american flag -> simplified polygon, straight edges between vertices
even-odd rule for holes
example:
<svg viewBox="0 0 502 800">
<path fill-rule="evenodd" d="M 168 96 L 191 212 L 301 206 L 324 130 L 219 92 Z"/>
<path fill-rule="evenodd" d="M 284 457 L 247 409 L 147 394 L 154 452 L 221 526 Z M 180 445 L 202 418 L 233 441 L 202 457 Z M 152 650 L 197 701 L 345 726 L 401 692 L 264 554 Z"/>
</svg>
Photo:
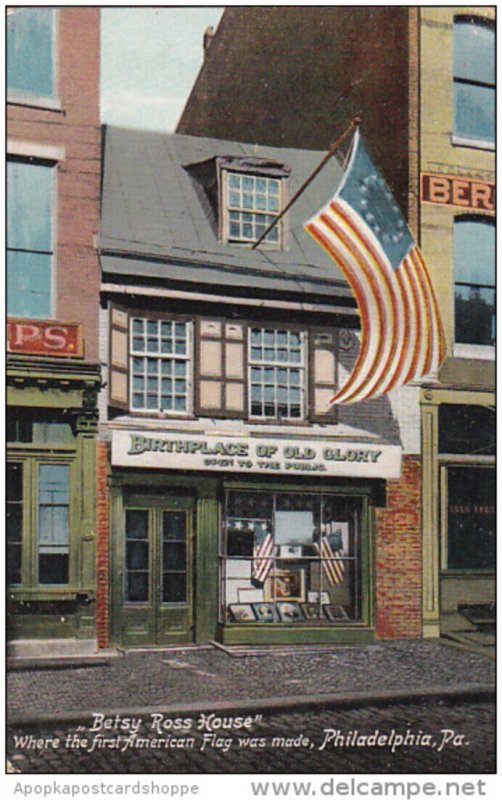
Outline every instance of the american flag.
<svg viewBox="0 0 502 800">
<path fill-rule="evenodd" d="M 321 528 L 321 535 L 319 543 L 314 543 L 314 548 L 321 557 L 323 570 L 329 585 L 332 587 L 343 582 L 345 575 L 345 563 L 342 559 L 343 555 L 340 532 L 333 530 L 333 523 L 324 523 Z"/>
<path fill-rule="evenodd" d="M 267 523 L 254 521 L 254 538 L 252 572 L 252 580 L 255 585 L 262 586 L 265 582 L 271 569 L 273 562 L 272 558 L 274 545 L 272 533 L 268 529 Z"/>
<path fill-rule="evenodd" d="M 357 360 L 348 379 L 330 400 L 331 404 L 352 403 L 382 395 L 394 388 L 429 374 L 436 373 L 445 357 L 445 341 L 437 301 L 424 260 L 385 181 L 380 175 L 356 130 L 347 167 L 341 182 L 332 199 L 306 223 L 305 228 L 336 262 L 349 283 L 355 295 L 361 317 L 361 343 Z"/>
</svg>

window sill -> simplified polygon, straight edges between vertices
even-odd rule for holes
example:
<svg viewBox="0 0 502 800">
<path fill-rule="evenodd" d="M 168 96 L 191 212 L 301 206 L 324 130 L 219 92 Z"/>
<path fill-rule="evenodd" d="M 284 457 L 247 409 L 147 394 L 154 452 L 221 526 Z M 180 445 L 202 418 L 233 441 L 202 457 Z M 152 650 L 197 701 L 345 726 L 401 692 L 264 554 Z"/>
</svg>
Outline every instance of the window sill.
<svg viewBox="0 0 502 800">
<path fill-rule="evenodd" d="M 491 345 L 485 345 L 457 343 L 453 345 L 453 358 L 470 359 L 490 361 L 495 361 L 495 347 Z"/>
<path fill-rule="evenodd" d="M 12 91 L 7 94 L 7 104 L 57 112 L 63 112 L 63 107 L 59 98 L 54 98 L 28 94 L 25 94 L 21 92 Z"/>
<path fill-rule="evenodd" d="M 495 143 L 483 140 L 472 139 L 453 134 L 451 140 L 453 146 L 458 146 L 475 149 L 490 151 L 495 152 Z"/>
</svg>

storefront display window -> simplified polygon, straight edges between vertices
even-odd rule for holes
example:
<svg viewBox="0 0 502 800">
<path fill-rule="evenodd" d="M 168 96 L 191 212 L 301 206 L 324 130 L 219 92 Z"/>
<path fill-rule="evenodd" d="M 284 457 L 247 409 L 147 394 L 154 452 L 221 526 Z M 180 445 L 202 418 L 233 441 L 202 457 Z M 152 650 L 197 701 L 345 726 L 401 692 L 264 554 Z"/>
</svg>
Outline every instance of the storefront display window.
<svg viewBox="0 0 502 800">
<path fill-rule="evenodd" d="M 296 494 L 285 492 L 230 491 L 227 495 L 223 529 L 221 563 L 223 620 L 232 623 L 328 625 L 359 621 L 361 617 L 360 588 L 360 554 L 361 498 L 347 496 Z"/>
<path fill-rule="evenodd" d="M 493 468 L 475 467 L 450 467 L 448 469 L 448 570 L 475 570 L 494 569 L 495 561 L 495 509 L 494 505 L 495 489 L 495 472 Z"/>
</svg>

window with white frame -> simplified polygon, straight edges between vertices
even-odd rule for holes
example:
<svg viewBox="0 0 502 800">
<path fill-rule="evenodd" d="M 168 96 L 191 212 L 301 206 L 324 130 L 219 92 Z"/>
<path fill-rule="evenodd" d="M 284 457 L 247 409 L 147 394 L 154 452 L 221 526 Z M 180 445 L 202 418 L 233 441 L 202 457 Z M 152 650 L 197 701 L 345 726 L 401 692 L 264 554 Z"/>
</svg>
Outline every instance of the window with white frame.
<svg viewBox="0 0 502 800">
<path fill-rule="evenodd" d="M 495 136 L 495 32 L 493 24 L 487 21 L 471 17 L 457 17 L 454 22 L 453 45 L 454 134 L 463 139 L 482 142 L 493 143 Z"/>
<path fill-rule="evenodd" d="M 192 331 L 190 322 L 172 320 L 135 317 L 131 317 L 130 348 L 131 384 L 131 407 L 133 411 L 157 411 L 175 414 L 184 414 L 190 410 L 191 400 L 191 385 L 189 372 L 192 344 Z"/>
<path fill-rule="evenodd" d="M 455 309 L 455 342 L 462 343 L 484 345 L 493 345 L 495 338 L 495 228 L 493 220 L 481 217 L 460 217 L 455 220 L 454 227 Z"/>
<path fill-rule="evenodd" d="M 281 205 L 281 179 L 249 174 L 224 171 L 224 201 L 226 217 L 226 225 L 225 238 L 228 242 L 241 243 L 255 243 L 279 214 Z M 277 246 L 281 245 L 281 228 L 279 222 L 267 235 L 264 241 Z"/>
<path fill-rule="evenodd" d="M 303 419 L 305 415 L 305 387 L 306 337 L 304 332 L 285 329 L 251 327 L 249 334 L 249 383 L 250 417 L 277 419 Z"/>
</svg>

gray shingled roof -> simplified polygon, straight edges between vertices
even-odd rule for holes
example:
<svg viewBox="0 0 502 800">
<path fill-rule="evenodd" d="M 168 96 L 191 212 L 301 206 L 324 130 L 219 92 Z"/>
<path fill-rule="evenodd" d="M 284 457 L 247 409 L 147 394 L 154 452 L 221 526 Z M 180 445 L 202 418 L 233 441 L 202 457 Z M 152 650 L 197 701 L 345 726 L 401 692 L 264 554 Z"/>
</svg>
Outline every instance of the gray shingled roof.
<svg viewBox="0 0 502 800">
<path fill-rule="evenodd" d="M 351 298 L 352 294 L 345 280 L 334 263 L 303 229 L 303 223 L 329 199 L 340 179 L 340 168 L 334 158 L 330 161 L 287 214 L 286 246 L 284 250 L 255 249 L 219 242 L 207 210 L 186 167 L 219 156 L 249 156 L 270 159 L 289 166 L 288 192 L 291 197 L 322 159 L 324 152 L 266 147 L 177 134 L 167 134 L 107 127 L 105 137 L 104 170 L 100 245 L 102 268 L 105 276 L 190 282 L 200 285 L 264 289 L 272 291 Z"/>
</svg>

